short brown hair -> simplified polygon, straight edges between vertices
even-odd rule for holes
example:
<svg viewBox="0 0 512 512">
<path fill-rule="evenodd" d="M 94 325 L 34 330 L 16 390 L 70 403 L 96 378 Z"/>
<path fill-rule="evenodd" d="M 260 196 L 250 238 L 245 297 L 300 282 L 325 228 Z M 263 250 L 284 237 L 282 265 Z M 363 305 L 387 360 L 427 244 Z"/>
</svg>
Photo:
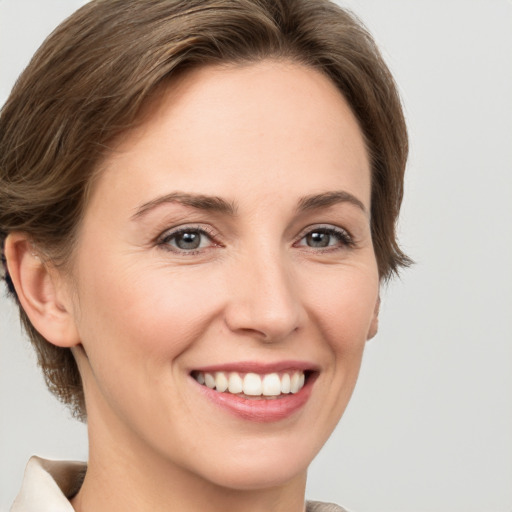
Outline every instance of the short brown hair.
<svg viewBox="0 0 512 512">
<path fill-rule="evenodd" d="M 2 247 L 8 234 L 15 231 L 24 231 L 54 264 L 64 266 L 72 251 L 73 241 L 87 201 L 87 193 L 94 173 L 111 140 L 134 125 L 142 109 L 163 84 L 182 70 L 209 64 L 250 62 L 268 58 L 291 60 L 319 70 L 331 78 L 352 109 L 360 125 L 370 154 L 372 174 L 371 231 L 381 280 L 386 279 L 410 262 L 397 245 L 395 226 L 403 195 L 403 178 L 408 148 L 406 127 L 395 83 L 371 37 L 356 17 L 326 0 L 92 0 L 60 25 L 40 48 L 16 84 L 0 115 L 0 240 Z M 73 410 L 77 417 L 85 417 L 84 397 L 79 372 L 70 350 L 53 346 L 36 331 L 20 306 L 21 319 L 33 343 L 50 390 Z M 5 270 L 8 287 L 16 298 L 12 282 Z"/>
</svg>

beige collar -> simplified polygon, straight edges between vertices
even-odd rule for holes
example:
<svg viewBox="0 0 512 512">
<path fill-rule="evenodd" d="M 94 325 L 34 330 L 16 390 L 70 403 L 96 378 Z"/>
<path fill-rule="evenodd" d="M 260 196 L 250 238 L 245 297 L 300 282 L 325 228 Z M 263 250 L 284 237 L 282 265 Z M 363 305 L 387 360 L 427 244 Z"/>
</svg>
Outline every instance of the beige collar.
<svg viewBox="0 0 512 512">
<path fill-rule="evenodd" d="M 86 464 L 81 462 L 47 460 L 34 456 L 29 460 L 25 472 L 22 487 L 13 504 L 10 512 L 75 512 L 68 499 L 77 493 L 85 477 Z"/>
</svg>

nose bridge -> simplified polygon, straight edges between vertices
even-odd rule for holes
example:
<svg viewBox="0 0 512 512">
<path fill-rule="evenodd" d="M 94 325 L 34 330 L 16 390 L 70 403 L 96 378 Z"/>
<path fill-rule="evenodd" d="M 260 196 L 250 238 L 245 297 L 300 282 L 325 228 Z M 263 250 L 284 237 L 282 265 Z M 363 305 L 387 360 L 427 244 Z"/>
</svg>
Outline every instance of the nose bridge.
<svg viewBox="0 0 512 512">
<path fill-rule="evenodd" d="M 279 341 L 297 329 L 300 324 L 302 313 L 302 307 L 293 277 L 291 264 L 284 250 L 276 244 L 260 244 L 247 250 L 237 259 L 237 269 L 234 273 L 232 300 L 228 308 L 226 319 L 229 327 L 233 330 L 251 332 L 268 342 Z"/>
</svg>

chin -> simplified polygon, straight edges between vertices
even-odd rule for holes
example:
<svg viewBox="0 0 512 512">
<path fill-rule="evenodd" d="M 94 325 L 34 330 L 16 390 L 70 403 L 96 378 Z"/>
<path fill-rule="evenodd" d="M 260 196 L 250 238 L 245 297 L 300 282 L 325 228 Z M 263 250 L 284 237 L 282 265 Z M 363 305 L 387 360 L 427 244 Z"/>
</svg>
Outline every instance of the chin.
<svg viewBox="0 0 512 512">
<path fill-rule="evenodd" d="M 256 465 L 250 464 L 240 465 L 229 469 L 225 466 L 218 468 L 218 471 L 214 471 L 207 479 L 215 485 L 233 490 L 242 491 L 259 490 L 285 486 L 294 480 L 305 478 L 307 470 L 307 465 L 300 467 L 291 467 L 289 463 L 272 461 L 272 463 L 267 462 Z"/>
<path fill-rule="evenodd" d="M 203 478 L 219 486 L 236 490 L 255 490 L 283 486 L 297 479 L 304 479 L 309 465 L 317 453 L 320 447 L 308 446 L 308 442 L 299 444 L 292 440 L 287 440 L 278 444 L 269 440 L 263 439 L 251 446 L 241 447 L 228 452 L 228 456 L 219 461 L 215 461 L 204 468 Z"/>
</svg>

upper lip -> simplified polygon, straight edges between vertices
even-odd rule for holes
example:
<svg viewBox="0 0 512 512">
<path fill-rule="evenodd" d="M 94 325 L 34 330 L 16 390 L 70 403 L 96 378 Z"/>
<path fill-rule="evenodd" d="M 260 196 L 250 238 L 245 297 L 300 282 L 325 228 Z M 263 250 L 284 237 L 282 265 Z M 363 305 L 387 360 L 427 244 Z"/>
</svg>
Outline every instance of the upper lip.
<svg viewBox="0 0 512 512">
<path fill-rule="evenodd" d="M 318 371 L 318 366 L 310 362 L 289 360 L 282 360 L 284 361 L 272 362 L 260 362 L 250 361 L 232 362 L 206 366 L 198 367 L 194 368 L 193 371 L 198 372 L 210 373 L 217 372 L 227 372 L 250 373 L 265 374 L 289 371 L 301 370 L 304 371 Z"/>
</svg>

